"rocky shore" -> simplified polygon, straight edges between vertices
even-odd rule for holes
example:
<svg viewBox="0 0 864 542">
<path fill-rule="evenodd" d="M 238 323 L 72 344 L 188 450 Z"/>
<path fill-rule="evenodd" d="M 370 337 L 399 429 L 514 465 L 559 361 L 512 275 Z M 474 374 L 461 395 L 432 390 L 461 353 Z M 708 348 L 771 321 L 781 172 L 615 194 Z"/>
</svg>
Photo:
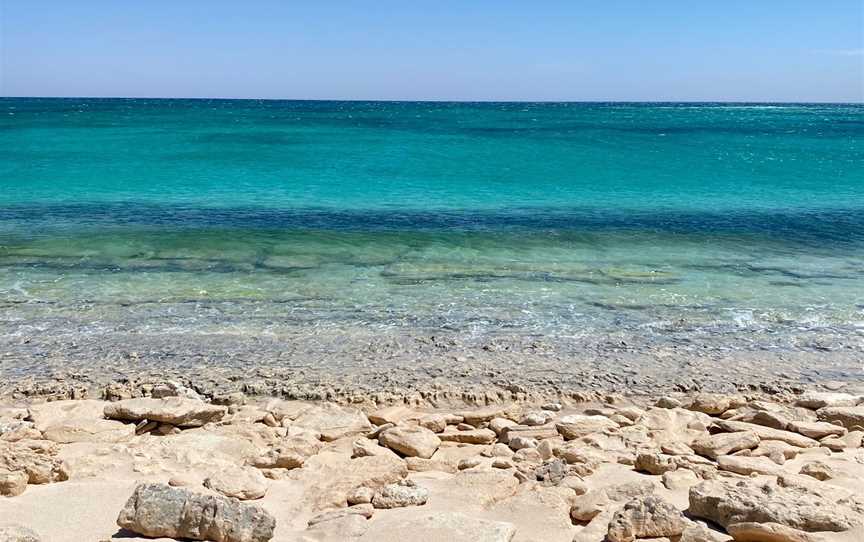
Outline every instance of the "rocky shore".
<svg viewBox="0 0 864 542">
<path fill-rule="evenodd" d="M 803 542 L 864 540 L 864 396 L 854 384 L 825 383 L 821 389 L 711 393 L 620 394 L 590 390 L 549 396 L 516 390 L 428 394 L 387 391 L 361 396 L 334 395 L 331 401 L 287 400 L 244 392 L 210 393 L 155 376 L 150 379 L 109 384 L 100 391 L 65 394 L 63 389 L 15 389 L 0 402 L 0 541 L 214 540 L 220 542 L 305 541 L 502 541 Z"/>
</svg>

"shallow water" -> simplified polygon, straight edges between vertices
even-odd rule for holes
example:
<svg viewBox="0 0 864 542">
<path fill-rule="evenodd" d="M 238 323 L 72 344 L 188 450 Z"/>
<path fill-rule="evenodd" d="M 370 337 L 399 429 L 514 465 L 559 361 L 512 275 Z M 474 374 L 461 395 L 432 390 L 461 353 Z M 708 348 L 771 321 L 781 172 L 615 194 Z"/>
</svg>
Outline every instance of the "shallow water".
<svg viewBox="0 0 864 542">
<path fill-rule="evenodd" d="M 0 323 L 9 339 L 60 326 L 97 341 L 100 333 L 132 327 L 141 331 L 255 336 L 284 328 L 349 328 L 392 333 L 454 333 L 474 338 L 494 334 L 572 338 L 624 332 L 663 341 L 671 332 L 716 347 L 747 345 L 797 347 L 801 334 L 818 333 L 842 346 L 861 345 L 864 324 L 864 107 L 856 105 L 586 104 L 477 104 L 167 100 L 0 99 Z"/>
</svg>

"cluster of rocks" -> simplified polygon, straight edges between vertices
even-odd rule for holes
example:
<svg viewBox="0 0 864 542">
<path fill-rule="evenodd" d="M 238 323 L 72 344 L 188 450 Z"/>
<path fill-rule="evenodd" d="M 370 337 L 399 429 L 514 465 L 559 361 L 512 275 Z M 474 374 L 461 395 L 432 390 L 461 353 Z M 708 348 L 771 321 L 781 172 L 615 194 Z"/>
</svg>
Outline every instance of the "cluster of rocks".
<svg viewBox="0 0 864 542">
<path fill-rule="evenodd" d="M 652 399 L 612 395 L 581 402 L 513 403 L 435 410 L 407 404 L 365 409 L 332 403 L 310 403 L 272 399 L 252 402 L 239 392 L 208 401 L 180 385 L 154 387 L 150 396 L 113 401 L 73 400 L 0 407 L 0 495 L 19 498 L 29 485 L 73 480 L 94 483 L 109 477 L 137 482 L 115 522 L 128 532 L 146 536 L 227 542 L 358 540 L 404 540 L 407 534 L 420 540 L 526 540 L 696 542 L 801 542 L 864 540 L 864 488 L 855 482 L 864 476 L 864 397 L 836 392 L 809 392 L 781 402 L 758 395 L 682 394 Z M 40 524 L 26 526 L 39 533 Z"/>
</svg>

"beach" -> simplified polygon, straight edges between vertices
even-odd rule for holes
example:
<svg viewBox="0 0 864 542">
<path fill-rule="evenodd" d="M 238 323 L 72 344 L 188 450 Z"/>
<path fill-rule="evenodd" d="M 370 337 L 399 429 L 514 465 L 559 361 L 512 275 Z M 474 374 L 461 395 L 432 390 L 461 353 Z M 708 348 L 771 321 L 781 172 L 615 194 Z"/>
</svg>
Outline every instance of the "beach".
<svg viewBox="0 0 864 542">
<path fill-rule="evenodd" d="M 330 101 L 0 98 L 0 524 L 0 540 L 56 542 L 199 539 L 223 542 L 361 540 L 444 540 L 622 542 L 852 542 L 864 538 L 864 447 L 864 191 L 860 104 L 334 102 Z"/>
</svg>

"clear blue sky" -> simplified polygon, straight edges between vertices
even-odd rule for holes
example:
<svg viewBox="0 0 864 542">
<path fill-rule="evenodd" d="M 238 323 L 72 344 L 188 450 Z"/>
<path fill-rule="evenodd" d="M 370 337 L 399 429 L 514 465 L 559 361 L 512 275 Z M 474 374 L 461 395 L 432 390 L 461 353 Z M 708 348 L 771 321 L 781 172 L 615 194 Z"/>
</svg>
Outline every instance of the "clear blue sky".
<svg viewBox="0 0 864 542">
<path fill-rule="evenodd" d="M 864 9 L 862 0 L 607 0 L 517 1 L 443 0 L 295 1 L 287 0 L 0 0 L 0 96 L 94 96 L 453 100 L 714 100 L 737 101 L 864 101 Z"/>
</svg>

